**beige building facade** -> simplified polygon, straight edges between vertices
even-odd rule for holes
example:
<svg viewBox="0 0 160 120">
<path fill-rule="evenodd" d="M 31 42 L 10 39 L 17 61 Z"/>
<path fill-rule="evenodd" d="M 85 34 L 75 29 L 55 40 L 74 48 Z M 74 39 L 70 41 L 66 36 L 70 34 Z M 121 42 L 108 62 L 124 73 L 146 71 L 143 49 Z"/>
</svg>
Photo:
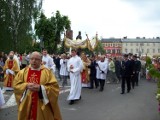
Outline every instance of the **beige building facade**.
<svg viewBox="0 0 160 120">
<path fill-rule="evenodd" d="M 149 39 L 145 38 L 139 38 L 131 39 L 127 38 L 121 39 L 122 45 L 122 54 L 129 53 L 137 54 L 139 56 L 143 56 L 147 55 L 149 56 L 160 55 L 160 38 L 158 37 L 156 38 Z"/>
</svg>

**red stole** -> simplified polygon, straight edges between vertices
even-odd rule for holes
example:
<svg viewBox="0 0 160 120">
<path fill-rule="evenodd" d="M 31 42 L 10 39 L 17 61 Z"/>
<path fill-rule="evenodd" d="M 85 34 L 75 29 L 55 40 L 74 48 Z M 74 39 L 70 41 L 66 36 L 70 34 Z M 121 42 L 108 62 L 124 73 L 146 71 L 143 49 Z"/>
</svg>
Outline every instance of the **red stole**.
<svg viewBox="0 0 160 120">
<path fill-rule="evenodd" d="M 84 69 L 81 73 L 81 75 L 82 83 L 86 83 L 86 71 Z"/>
<path fill-rule="evenodd" d="M 32 99 L 30 111 L 29 116 L 29 120 L 37 120 L 37 112 L 38 98 L 38 92 L 32 92 Z M 39 71 L 35 70 L 31 70 L 29 67 L 29 70 L 27 78 L 27 82 L 29 83 L 33 83 L 40 84 L 41 70 Z"/>
<path fill-rule="evenodd" d="M 7 87 L 12 87 L 12 85 L 13 75 L 11 74 L 9 74 L 7 85 Z M 13 60 L 9 60 L 8 64 L 8 68 L 11 69 L 12 69 L 13 65 Z"/>
</svg>

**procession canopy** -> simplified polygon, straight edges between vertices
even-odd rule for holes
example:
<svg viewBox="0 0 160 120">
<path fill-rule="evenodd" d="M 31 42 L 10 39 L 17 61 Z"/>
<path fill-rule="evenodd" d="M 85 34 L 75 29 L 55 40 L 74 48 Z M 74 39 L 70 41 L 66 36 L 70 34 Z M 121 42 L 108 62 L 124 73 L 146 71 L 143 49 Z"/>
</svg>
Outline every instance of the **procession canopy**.
<svg viewBox="0 0 160 120">
<path fill-rule="evenodd" d="M 66 37 L 67 36 L 64 37 L 65 45 L 66 47 L 71 48 L 75 48 L 76 49 L 81 48 L 82 49 L 87 48 L 91 51 L 92 51 L 97 47 L 98 43 L 98 38 L 96 33 L 96 37 L 92 38 L 94 39 L 89 40 L 88 36 L 86 33 L 87 39 L 85 40 L 79 39 L 79 38 L 75 40 L 72 40 Z"/>
</svg>

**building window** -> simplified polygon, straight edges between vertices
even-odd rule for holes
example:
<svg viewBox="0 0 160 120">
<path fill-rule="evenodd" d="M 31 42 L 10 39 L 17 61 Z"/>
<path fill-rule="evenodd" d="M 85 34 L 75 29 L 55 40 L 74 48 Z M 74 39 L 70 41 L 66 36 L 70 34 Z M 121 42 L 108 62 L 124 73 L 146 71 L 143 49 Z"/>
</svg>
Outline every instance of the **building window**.
<svg viewBox="0 0 160 120">
<path fill-rule="evenodd" d="M 115 54 L 115 50 L 113 48 L 112 53 Z"/>
<path fill-rule="evenodd" d="M 142 53 L 144 53 L 144 49 L 142 49 Z"/>
<path fill-rule="evenodd" d="M 144 46 L 144 43 L 140 43 L 140 46 Z"/>
<path fill-rule="evenodd" d="M 155 49 L 153 49 L 153 53 L 155 53 Z"/>
<path fill-rule="evenodd" d="M 140 44 L 136 43 L 136 47 L 137 46 Z"/>
<path fill-rule="evenodd" d="M 148 54 L 150 52 L 148 48 L 147 51 Z"/>
<path fill-rule="evenodd" d="M 125 49 L 125 53 L 128 53 L 127 49 Z"/>
<path fill-rule="evenodd" d="M 126 45 L 127 47 L 127 42 Z"/>
<path fill-rule="evenodd" d="M 111 50 L 107 50 L 107 53 L 110 54 L 111 52 Z"/>
<path fill-rule="evenodd" d="M 160 49 L 158 49 L 158 53 L 160 53 Z"/>
<path fill-rule="evenodd" d="M 115 47 L 115 43 L 113 43 L 113 47 Z"/>
<path fill-rule="evenodd" d="M 133 46 L 133 43 L 130 43 L 131 46 Z"/>
<path fill-rule="evenodd" d="M 153 43 L 153 46 L 155 46 L 155 43 Z"/>
<path fill-rule="evenodd" d="M 120 50 L 118 48 L 117 53 L 120 53 Z"/>
<path fill-rule="evenodd" d="M 136 49 L 136 53 L 140 52 L 139 51 L 139 49 Z"/>
</svg>

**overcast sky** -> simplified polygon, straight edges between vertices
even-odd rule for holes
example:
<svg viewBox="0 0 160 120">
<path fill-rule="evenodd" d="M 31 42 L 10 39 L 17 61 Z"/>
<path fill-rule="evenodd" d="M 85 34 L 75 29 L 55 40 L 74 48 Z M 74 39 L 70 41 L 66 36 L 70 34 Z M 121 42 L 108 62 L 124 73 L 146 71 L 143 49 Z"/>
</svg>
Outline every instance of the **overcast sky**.
<svg viewBox="0 0 160 120">
<path fill-rule="evenodd" d="M 47 17 L 51 17 L 51 16 L 53 12 L 55 13 L 58 9 L 62 15 L 67 15 L 71 21 L 71 27 L 74 32 L 74 40 L 80 30 L 82 34 L 82 39 L 86 39 L 85 32 L 87 33 L 90 38 L 94 36 L 95 36 L 96 32 L 98 32 L 98 37 L 108 38 L 112 37 L 119 38 L 126 36 L 129 38 L 142 37 L 152 38 L 153 37 L 159 37 L 160 35 L 160 0 L 44 0 L 43 7 L 44 12 Z"/>
</svg>

